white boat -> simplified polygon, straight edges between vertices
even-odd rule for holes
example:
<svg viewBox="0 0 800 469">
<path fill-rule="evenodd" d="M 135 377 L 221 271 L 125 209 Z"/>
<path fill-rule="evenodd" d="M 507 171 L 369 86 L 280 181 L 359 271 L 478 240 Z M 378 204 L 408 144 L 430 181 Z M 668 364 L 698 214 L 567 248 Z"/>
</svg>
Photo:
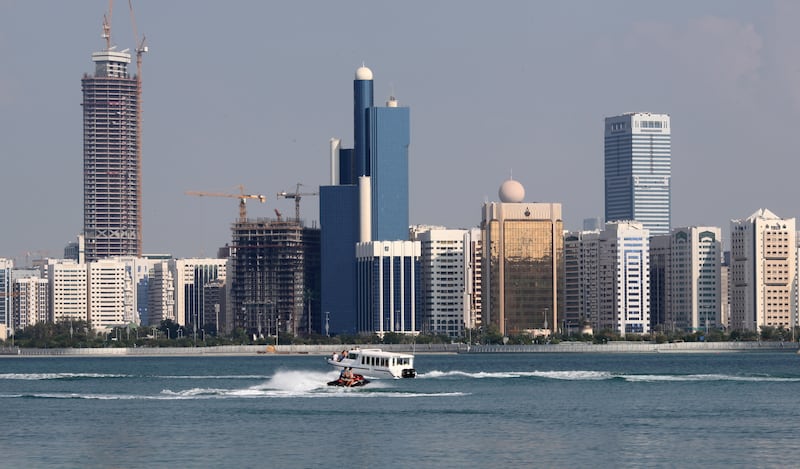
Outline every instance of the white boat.
<svg viewBox="0 0 800 469">
<path fill-rule="evenodd" d="M 380 349 L 364 349 L 356 348 L 348 351 L 345 356 L 328 357 L 326 362 L 338 369 L 351 367 L 354 373 L 360 374 L 372 378 L 412 378 L 416 376 L 416 372 L 414 368 L 414 355 L 384 351 Z"/>
</svg>

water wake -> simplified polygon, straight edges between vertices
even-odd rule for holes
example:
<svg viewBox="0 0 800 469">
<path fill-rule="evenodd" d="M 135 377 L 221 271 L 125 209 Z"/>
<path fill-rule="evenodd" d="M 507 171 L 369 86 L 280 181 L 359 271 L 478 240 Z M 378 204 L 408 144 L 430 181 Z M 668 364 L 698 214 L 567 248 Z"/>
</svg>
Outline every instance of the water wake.
<svg viewBox="0 0 800 469">
<path fill-rule="evenodd" d="M 800 377 L 781 377 L 761 375 L 757 376 L 716 374 L 690 374 L 686 375 L 668 374 L 663 375 L 649 374 L 624 374 L 605 371 L 579 370 L 551 371 L 507 371 L 489 372 L 481 371 L 477 372 L 453 371 L 440 371 L 436 370 L 418 375 L 417 379 L 457 379 L 461 378 L 478 379 L 540 378 L 544 379 L 582 381 L 621 380 L 629 382 L 699 382 L 722 381 L 759 382 L 800 382 Z"/>
<path fill-rule="evenodd" d="M 132 375 L 118 374 L 88 373 L 0 373 L 0 379 L 15 380 L 46 380 L 69 379 L 87 379 L 110 378 L 128 378 Z"/>
</svg>

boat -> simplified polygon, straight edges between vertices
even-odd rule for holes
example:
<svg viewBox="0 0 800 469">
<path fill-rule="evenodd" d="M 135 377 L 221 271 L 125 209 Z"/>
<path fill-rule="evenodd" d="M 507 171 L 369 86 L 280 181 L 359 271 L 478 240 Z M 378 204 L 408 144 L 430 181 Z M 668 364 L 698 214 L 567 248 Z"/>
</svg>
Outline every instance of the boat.
<svg viewBox="0 0 800 469">
<path fill-rule="evenodd" d="M 343 378 L 339 378 L 335 380 L 331 381 L 327 383 L 328 386 L 351 387 L 356 387 L 363 386 L 369 383 L 370 381 L 360 374 L 354 374 L 352 383 L 349 386 Z"/>
<path fill-rule="evenodd" d="M 389 352 L 377 348 L 369 349 L 353 348 L 341 356 L 335 355 L 326 359 L 329 364 L 338 369 L 349 367 L 356 373 L 373 378 L 413 378 L 417 375 L 414 366 L 414 355 L 401 353 Z"/>
</svg>

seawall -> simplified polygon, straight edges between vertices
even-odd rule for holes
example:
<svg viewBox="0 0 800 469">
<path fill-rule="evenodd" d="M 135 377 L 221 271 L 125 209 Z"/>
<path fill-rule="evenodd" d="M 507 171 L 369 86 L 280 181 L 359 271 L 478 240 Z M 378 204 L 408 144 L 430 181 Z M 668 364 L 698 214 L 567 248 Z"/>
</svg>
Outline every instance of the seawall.
<svg viewBox="0 0 800 469">
<path fill-rule="evenodd" d="M 563 342 L 558 344 L 536 345 L 477 345 L 455 344 L 407 344 L 361 345 L 361 348 L 380 348 L 387 351 L 422 354 L 441 353 L 459 353 L 463 354 L 476 353 L 693 353 L 714 352 L 777 351 L 795 352 L 799 349 L 800 343 L 794 342 L 709 342 L 657 343 L 615 341 L 602 344 L 595 344 L 580 342 Z M 354 347 L 354 345 L 337 344 L 339 345 L 285 345 L 275 346 L 253 345 L 241 345 L 198 347 L 74 348 L 59 348 L 39 349 L 11 347 L 0 348 L 0 356 L 34 357 L 39 356 L 190 356 L 245 356 L 256 355 L 263 356 L 286 355 L 329 355 L 335 352 Z"/>
</svg>

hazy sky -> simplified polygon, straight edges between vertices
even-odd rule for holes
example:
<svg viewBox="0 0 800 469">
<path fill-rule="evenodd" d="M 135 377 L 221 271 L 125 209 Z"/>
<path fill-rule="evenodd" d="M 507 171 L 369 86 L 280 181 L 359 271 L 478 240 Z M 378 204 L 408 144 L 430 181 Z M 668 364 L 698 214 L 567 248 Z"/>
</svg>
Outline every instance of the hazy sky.
<svg viewBox="0 0 800 469">
<path fill-rule="evenodd" d="M 137 28 L 150 45 L 143 66 L 144 129 L 143 136 L 144 249 L 148 253 L 170 253 L 179 257 L 214 256 L 217 248 L 230 241 L 230 225 L 238 215 L 237 199 L 194 197 L 183 194 L 188 190 L 236 193 L 242 183 L 248 192 L 268 195 L 266 204 L 248 204 L 250 217 L 273 217 L 275 208 L 293 217 L 294 201 L 274 197 L 301 182 L 308 193 L 329 182 L 328 141 L 335 136 L 352 147 L 352 82 L 356 68 L 364 62 L 374 72 L 376 105 L 392 94 L 411 109 L 410 222 L 459 228 L 479 225 L 481 203 L 497 199 L 497 188 L 511 174 L 525 186 L 527 201 L 562 202 L 566 227 L 579 229 L 584 218 L 603 215 L 603 117 L 633 111 L 668 113 L 672 118 L 673 226 L 710 224 L 728 230 L 730 218 L 745 218 L 762 206 L 785 218 L 798 216 L 798 150 L 800 141 L 800 2 L 782 1 L 497 1 L 283 1 L 134 1 Z M 26 251 L 58 257 L 82 229 L 82 145 L 81 74 L 94 71 L 90 53 L 104 48 L 100 28 L 107 1 L 0 1 L 0 215 L 0 257 L 20 258 Z M 112 40 L 121 48 L 135 48 L 128 2 L 116 1 L 112 14 Z M 301 203 L 301 217 L 318 224 L 318 198 L 306 196 Z"/>
</svg>

